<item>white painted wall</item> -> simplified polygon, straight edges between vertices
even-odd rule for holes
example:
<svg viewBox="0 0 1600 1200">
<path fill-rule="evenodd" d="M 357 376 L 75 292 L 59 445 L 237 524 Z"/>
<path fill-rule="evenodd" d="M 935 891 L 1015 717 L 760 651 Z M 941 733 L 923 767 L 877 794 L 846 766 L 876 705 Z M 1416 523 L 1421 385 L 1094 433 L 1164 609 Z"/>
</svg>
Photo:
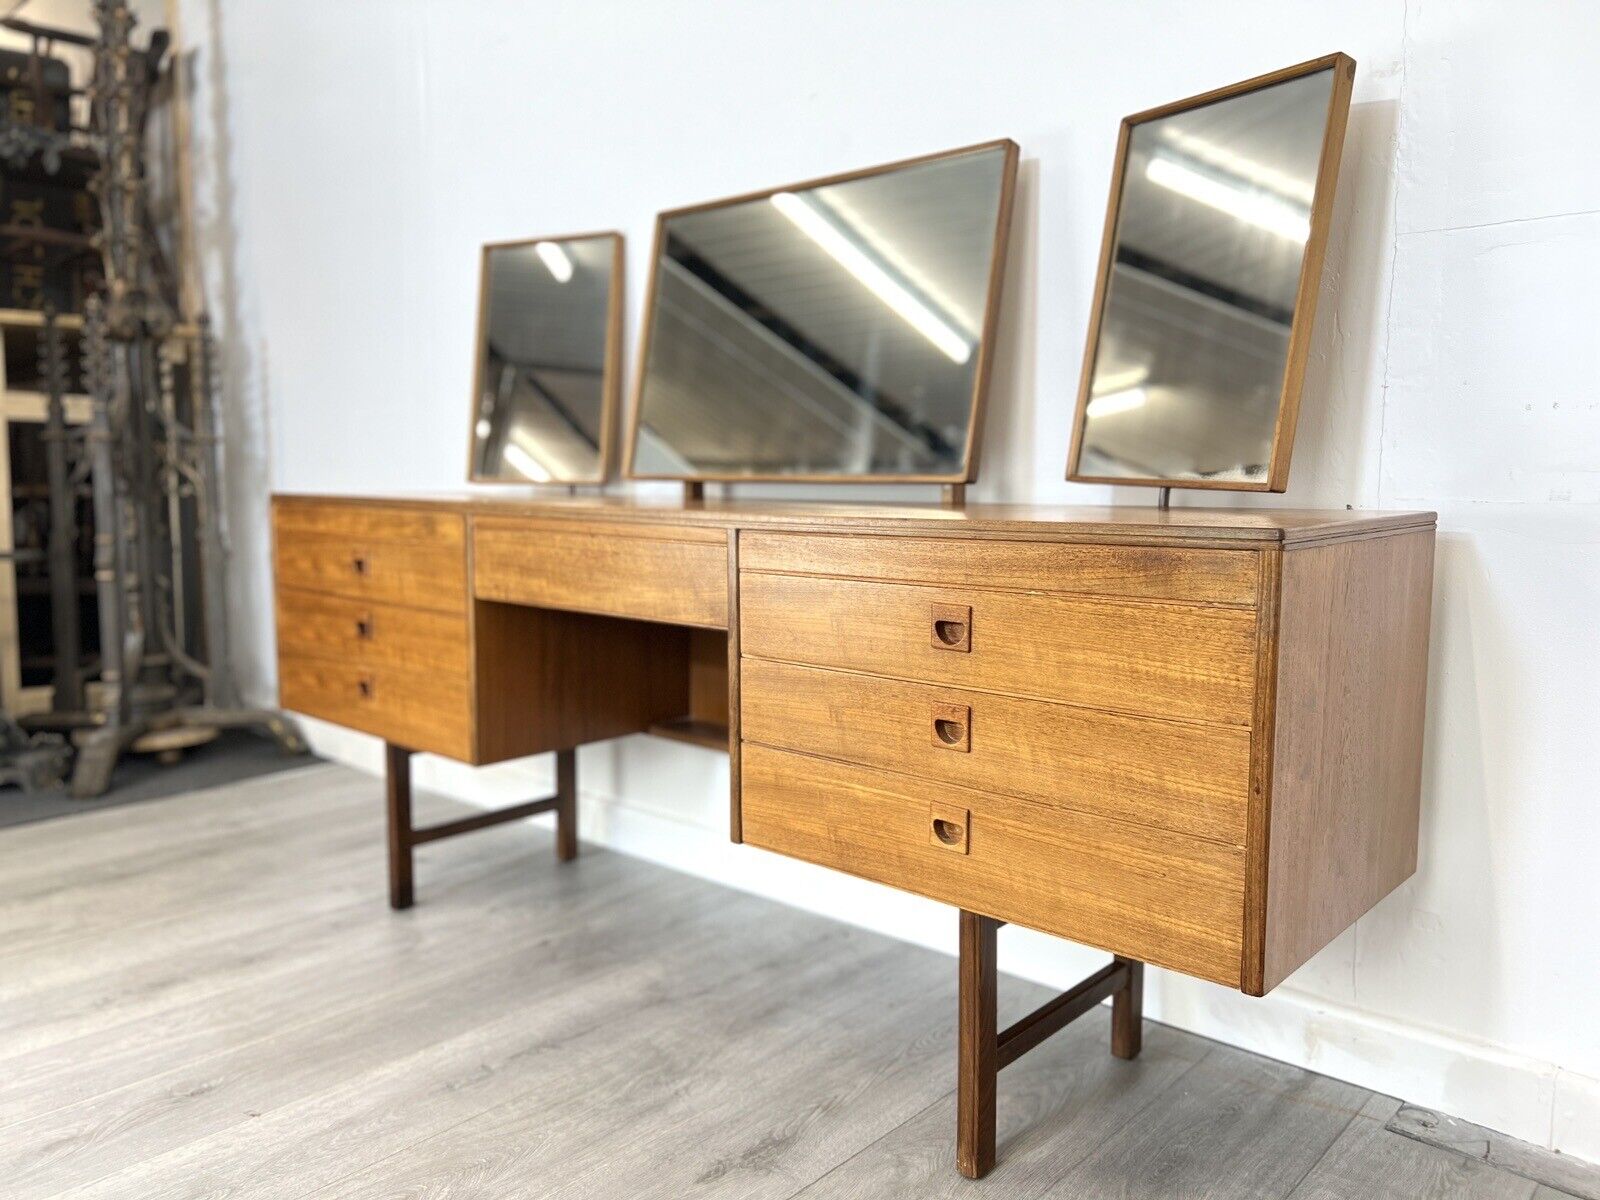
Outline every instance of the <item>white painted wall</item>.
<svg viewBox="0 0 1600 1200">
<path fill-rule="evenodd" d="M 636 333 L 652 217 L 656 209 L 1005 134 L 1023 145 L 1025 167 L 980 499 L 1100 501 L 1107 493 L 1061 480 L 1117 121 L 1126 113 L 1339 48 L 1359 61 L 1349 146 L 1290 493 L 1283 504 L 1438 509 L 1441 518 L 1419 873 L 1265 1001 L 1156 972 L 1153 1016 L 1600 1160 L 1600 892 L 1595 609 L 1600 598 L 1600 305 L 1600 164 L 1593 147 L 1600 23 L 1582 2 L 1232 0 L 1228 5 L 1025 2 L 569 3 L 269 0 L 183 0 L 190 39 L 202 46 L 202 180 L 213 306 L 226 329 L 237 616 L 248 688 L 272 695 L 265 490 L 414 491 L 457 487 L 462 475 L 477 246 L 483 240 L 616 226 L 629 235 L 629 335 Z M 955 926 L 948 909 L 725 843 L 725 759 L 706 751 L 636 738 L 584 750 L 585 836 L 903 937 L 950 950 Z M 1002 940 L 1008 970 L 1065 985 L 1097 957 L 1053 940 L 1009 930 Z M 538 761 L 478 773 L 427 762 L 424 781 L 476 799 L 508 797 L 542 785 L 550 766 Z M 322 750 L 375 768 L 374 745 L 319 726 Z"/>
</svg>

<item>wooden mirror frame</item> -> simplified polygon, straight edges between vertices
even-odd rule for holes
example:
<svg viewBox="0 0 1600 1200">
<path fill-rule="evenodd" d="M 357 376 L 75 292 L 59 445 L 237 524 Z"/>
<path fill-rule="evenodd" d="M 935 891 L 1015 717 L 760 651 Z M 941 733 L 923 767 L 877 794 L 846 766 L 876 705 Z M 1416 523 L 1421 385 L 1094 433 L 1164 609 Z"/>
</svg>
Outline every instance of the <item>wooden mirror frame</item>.
<svg viewBox="0 0 1600 1200">
<path fill-rule="evenodd" d="M 657 214 L 650 261 L 650 273 L 627 427 L 627 445 L 623 473 L 624 479 L 700 483 L 774 483 L 969 484 L 976 479 L 1013 208 L 1020 149 L 1011 139 L 999 139 L 828 176 L 766 188 L 722 199 L 662 211 Z M 981 333 L 979 339 L 962 467 L 954 473 L 905 475 L 692 473 L 688 474 L 642 473 L 635 471 L 641 401 L 649 356 L 666 223 L 676 217 L 766 199 L 776 194 L 839 184 L 942 160 L 1003 148 L 1001 186 Z"/>
<path fill-rule="evenodd" d="M 620 392 L 625 260 L 625 237 L 620 231 L 605 230 L 581 233 L 515 239 L 483 243 L 480 252 L 478 303 L 473 347 L 474 359 L 469 405 L 467 478 L 469 483 L 539 487 L 595 485 L 609 481 L 614 461 L 615 424 L 620 403 Z M 596 475 L 545 482 L 482 477 L 476 473 L 475 432 L 482 381 L 489 297 L 489 257 L 493 250 L 531 246 L 541 242 L 569 242 L 595 239 L 612 238 L 612 273 L 608 296 L 601 401 L 602 407 Z"/>
<path fill-rule="evenodd" d="M 1068 481 L 1114 485 L 1282 493 L 1287 489 L 1289 468 L 1329 232 L 1356 65 L 1349 55 L 1336 53 L 1128 116 L 1121 123 L 1066 473 Z M 1268 478 L 1262 482 L 1168 478 L 1105 477 L 1083 474 L 1078 470 L 1087 411 L 1116 242 L 1122 190 L 1132 132 L 1135 126 L 1330 69 L 1334 72 L 1313 197 L 1310 226 L 1301 265 L 1273 439 Z"/>
</svg>

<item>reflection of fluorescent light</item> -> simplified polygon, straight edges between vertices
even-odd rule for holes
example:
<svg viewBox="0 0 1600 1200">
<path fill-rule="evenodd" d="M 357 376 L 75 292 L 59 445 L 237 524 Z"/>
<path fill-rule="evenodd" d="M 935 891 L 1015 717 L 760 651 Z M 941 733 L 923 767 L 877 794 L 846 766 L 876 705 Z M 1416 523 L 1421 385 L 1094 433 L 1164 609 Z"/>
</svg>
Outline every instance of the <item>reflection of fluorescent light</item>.
<svg viewBox="0 0 1600 1200">
<path fill-rule="evenodd" d="M 555 242 L 542 241 L 535 243 L 534 249 L 554 278 L 559 282 L 564 283 L 570 280 L 574 270 L 572 261 L 563 249 Z"/>
<path fill-rule="evenodd" d="M 1149 374 L 1149 369 L 1143 365 L 1114 372 L 1096 372 L 1093 381 L 1096 394 L 1108 394 L 1134 388 L 1145 382 Z"/>
<path fill-rule="evenodd" d="M 1095 417 L 1106 416 L 1131 410 L 1144 406 L 1148 400 L 1148 395 L 1144 388 L 1137 387 L 1118 391 L 1111 392 L 1091 398 L 1087 407 L 1087 415 Z"/>
<path fill-rule="evenodd" d="M 521 446 L 513 442 L 508 442 L 503 449 L 503 458 L 526 478 L 536 482 L 549 482 L 552 476 L 530 453 Z"/>
<path fill-rule="evenodd" d="M 1150 158 L 1145 173 L 1148 180 L 1289 240 L 1304 242 L 1309 234 L 1309 219 L 1303 207 L 1255 189 L 1231 183 L 1218 176 L 1198 170 L 1158 153 Z"/>
<path fill-rule="evenodd" d="M 480 418 L 477 422 L 475 428 L 477 437 L 481 440 L 486 440 L 490 435 L 492 431 L 492 427 L 490 421 L 485 418 Z"/>
<path fill-rule="evenodd" d="M 771 204 L 881 300 L 955 363 L 967 363 L 973 351 L 971 342 L 933 311 L 862 250 L 832 219 L 799 195 L 781 191 L 771 196 Z"/>
</svg>

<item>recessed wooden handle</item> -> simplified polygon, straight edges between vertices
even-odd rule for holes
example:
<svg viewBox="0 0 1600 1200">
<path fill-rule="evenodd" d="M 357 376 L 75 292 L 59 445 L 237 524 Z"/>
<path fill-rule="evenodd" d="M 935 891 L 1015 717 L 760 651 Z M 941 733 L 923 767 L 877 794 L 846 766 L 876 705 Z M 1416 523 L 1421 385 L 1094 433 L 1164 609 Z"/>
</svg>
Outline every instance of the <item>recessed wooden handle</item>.
<svg viewBox="0 0 1600 1200">
<path fill-rule="evenodd" d="M 930 822 L 929 844 L 939 848 L 963 854 L 969 853 L 970 810 L 938 804 L 930 807 L 929 814 Z"/>
<path fill-rule="evenodd" d="M 362 640 L 371 640 L 374 631 L 372 618 L 370 614 L 364 614 L 355 620 L 356 636 Z"/>
<path fill-rule="evenodd" d="M 369 559 L 363 554 L 359 554 L 352 555 L 351 564 L 351 568 L 355 574 L 363 576 L 367 575 L 369 571 Z"/>
<path fill-rule="evenodd" d="M 357 680 L 357 689 L 360 696 L 364 699 L 369 699 L 373 697 L 375 690 L 375 684 L 373 679 L 369 677 L 363 677 Z"/>
<path fill-rule="evenodd" d="M 949 703 L 934 703 L 931 708 L 931 742 L 936 747 L 969 753 L 971 742 L 971 710 L 969 705 Z"/>
<path fill-rule="evenodd" d="M 972 627 L 972 608 L 965 605 L 935 604 L 931 606 L 930 644 L 934 649 L 959 652 L 970 652 Z"/>
</svg>

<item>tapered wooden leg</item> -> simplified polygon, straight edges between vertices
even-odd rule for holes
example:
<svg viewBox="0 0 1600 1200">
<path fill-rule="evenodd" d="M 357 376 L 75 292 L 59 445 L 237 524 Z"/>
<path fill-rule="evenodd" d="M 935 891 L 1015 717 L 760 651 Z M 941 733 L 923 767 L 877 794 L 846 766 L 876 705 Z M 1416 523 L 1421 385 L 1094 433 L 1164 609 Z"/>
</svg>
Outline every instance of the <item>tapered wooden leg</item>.
<svg viewBox="0 0 1600 1200">
<path fill-rule="evenodd" d="M 576 750 L 568 749 L 557 752 L 556 759 L 557 776 L 556 795 L 556 856 L 559 861 L 571 861 L 578 856 Z"/>
<path fill-rule="evenodd" d="M 964 1176 L 975 1179 L 986 1175 L 995 1163 L 997 1055 L 997 937 L 999 921 L 962 910 L 960 916 L 959 1002 L 957 1116 L 957 1167 Z"/>
<path fill-rule="evenodd" d="M 389 893 L 391 908 L 397 910 L 409 908 L 413 903 L 413 859 L 410 750 L 393 744 L 385 743 L 385 768 L 388 832 Z"/>
<path fill-rule="evenodd" d="M 1144 966 L 1142 962 L 1118 957 L 1115 962 L 1128 966 L 1128 983 L 1112 995 L 1112 1020 L 1111 1051 L 1114 1056 L 1123 1059 L 1133 1059 L 1139 1055 L 1142 1045 L 1142 1011 Z"/>
</svg>

